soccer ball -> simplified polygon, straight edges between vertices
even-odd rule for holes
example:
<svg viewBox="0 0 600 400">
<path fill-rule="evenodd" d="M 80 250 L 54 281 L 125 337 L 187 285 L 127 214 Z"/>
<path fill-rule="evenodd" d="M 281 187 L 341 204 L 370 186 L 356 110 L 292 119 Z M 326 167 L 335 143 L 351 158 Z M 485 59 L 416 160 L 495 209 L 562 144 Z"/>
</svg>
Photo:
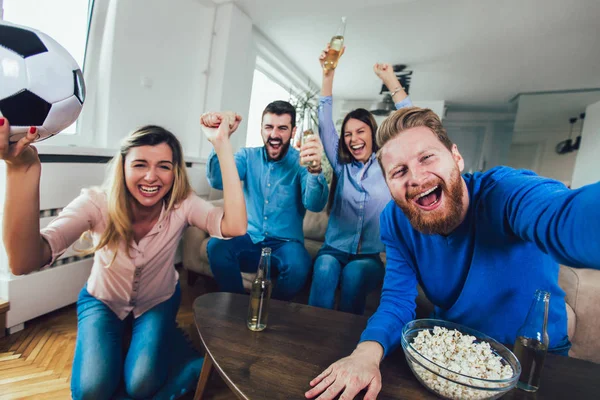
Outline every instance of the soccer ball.
<svg viewBox="0 0 600 400">
<path fill-rule="evenodd" d="M 85 96 L 85 85 L 81 70 L 71 55 L 60 45 L 46 34 L 30 28 L 0 21 L 0 116 L 6 117 L 11 125 L 9 142 L 14 143 L 26 135 L 30 125 L 38 128 L 38 141 L 51 137 L 75 122 L 81 111 Z"/>
</svg>

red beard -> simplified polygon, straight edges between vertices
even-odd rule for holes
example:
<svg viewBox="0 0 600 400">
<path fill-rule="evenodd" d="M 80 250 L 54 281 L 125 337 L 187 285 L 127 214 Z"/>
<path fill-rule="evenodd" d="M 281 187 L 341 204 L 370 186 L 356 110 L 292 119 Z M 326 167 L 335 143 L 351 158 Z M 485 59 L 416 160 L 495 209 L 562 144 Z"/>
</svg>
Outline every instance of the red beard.
<svg viewBox="0 0 600 400">
<path fill-rule="evenodd" d="M 458 167 L 452 171 L 448 185 L 441 180 L 429 183 L 423 187 L 411 188 L 406 197 L 406 200 L 400 201 L 394 197 L 396 204 L 401 208 L 405 215 L 409 220 L 413 228 L 424 234 L 436 234 L 447 235 L 460 224 L 463 211 L 463 198 L 462 181 Z M 440 191 L 442 198 L 437 201 L 443 200 L 444 204 L 432 211 L 424 211 L 414 204 L 413 198 L 419 194 L 435 186 L 440 187 L 435 191 Z"/>
</svg>

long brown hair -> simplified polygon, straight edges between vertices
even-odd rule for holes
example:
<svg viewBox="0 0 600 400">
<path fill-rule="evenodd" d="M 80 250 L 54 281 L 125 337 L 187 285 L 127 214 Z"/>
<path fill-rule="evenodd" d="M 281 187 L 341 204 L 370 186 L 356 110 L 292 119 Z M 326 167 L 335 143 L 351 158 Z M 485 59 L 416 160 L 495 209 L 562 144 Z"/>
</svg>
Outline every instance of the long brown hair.
<svg viewBox="0 0 600 400">
<path fill-rule="evenodd" d="M 365 109 L 359 108 L 348 113 L 345 117 L 342 123 L 338 145 L 337 160 L 339 164 L 348 164 L 355 160 L 348 148 L 344 139 L 344 134 L 346 129 L 346 125 L 350 119 L 356 119 L 366 124 L 371 129 L 372 149 L 373 152 L 377 152 L 379 148 L 376 141 L 377 123 L 371 113 Z M 337 184 L 337 175 L 333 172 L 327 207 L 327 214 L 332 210 Z"/>
<path fill-rule="evenodd" d="M 166 205 L 166 212 L 173 210 L 193 191 L 189 183 L 181 145 L 176 136 L 169 131 L 159 126 L 147 125 L 137 129 L 122 141 L 120 150 L 109 163 L 107 175 L 101 189 L 107 195 L 108 221 L 107 226 L 97 245 L 84 253 L 90 254 L 104 247 L 114 252 L 113 261 L 116 257 L 119 244 L 124 241 L 129 249 L 133 241 L 132 212 L 130 205 L 131 194 L 127 188 L 125 180 L 124 165 L 126 156 L 132 148 L 143 146 L 154 146 L 165 143 L 172 149 L 174 180 L 172 188 L 165 196 L 163 200 Z"/>
</svg>

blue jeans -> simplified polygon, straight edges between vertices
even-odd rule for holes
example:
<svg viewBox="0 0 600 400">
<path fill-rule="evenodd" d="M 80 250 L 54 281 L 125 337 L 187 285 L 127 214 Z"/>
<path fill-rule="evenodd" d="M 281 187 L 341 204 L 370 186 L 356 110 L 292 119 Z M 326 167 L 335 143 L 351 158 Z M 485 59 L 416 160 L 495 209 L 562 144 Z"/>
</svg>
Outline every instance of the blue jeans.
<svg viewBox="0 0 600 400">
<path fill-rule="evenodd" d="M 174 295 L 131 321 L 132 329 L 131 343 L 125 355 L 123 351 L 123 342 L 124 330 L 131 315 L 124 320 L 120 320 L 103 302 L 90 295 L 85 286 L 80 292 L 77 304 L 78 324 L 75 354 L 72 369 L 71 389 L 73 399 L 91 399 L 98 400 L 115 398 L 152 399 L 173 399 L 193 388 L 198 378 L 201 367 L 202 359 L 187 343 L 183 335 L 176 325 L 176 316 L 180 301 L 180 288 L 178 283 Z"/>
<path fill-rule="evenodd" d="M 359 254 L 355 255 L 346 253 L 329 246 L 324 245 L 320 250 L 315 262 L 309 300 L 309 305 L 330 309 L 334 308 L 336 290 L 339 283 L 341 291 L 339 310 L 360 315 L 364 314 L 367 295 L 381 284 L 384 276 L 384 267 L 379 254 Z"/>
<path fill-rule="evenodd" d="M 207 249 L 211 270 L 222 292 L 245 293 L 241 276 L 241 272 L 249 272 L 256 273 L 263 246 L 272 248 L 271 263 L 271 271 L 272 277 L 277 276 L 272 294 L 275 299 L 290 300 L 306 285 L 310 271 L 312 262 L 310 255 L 302 244 L 294 241 L 287 241 L 269 238 L 259 243 L 254 244 L 248 234 L 228 240 L 211 238 L 208 243 Z"/>
</svg>

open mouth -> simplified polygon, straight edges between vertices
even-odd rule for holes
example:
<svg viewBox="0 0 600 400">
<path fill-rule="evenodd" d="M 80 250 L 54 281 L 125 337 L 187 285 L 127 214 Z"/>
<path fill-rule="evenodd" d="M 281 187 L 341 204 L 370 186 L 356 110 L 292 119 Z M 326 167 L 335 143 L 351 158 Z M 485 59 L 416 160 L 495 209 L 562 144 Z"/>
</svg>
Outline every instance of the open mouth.
<svg viewBox="0 0 600 400">
<path fill-rule="evenodd" d="M 146 197 L 150 197 L 158 193 L 160 189 L 160 186 L 139 185 L 140 192 Z"/>
<path fill-rule="evenodd" d="M 352 145 L 350 146 L 352 151 L 352 153 L 359 153 L 365 148 L 365 144 L 363 143 L 359 144 Z"/>
<path fill-rule="evenodd" d="M 275 150 L 279 150 L 281 148 L 282 144 L 282 140 L 277 138 L 273 138 L 268 140 L 268 144 Z"/>
<path fill-rule="evenodd" d="M 442 189 L 440 185 L 437 185 L 413 197 L 413 201 L 419 208 L 424 210 L 429 211 L 433 210 L 438 207 L 441 202 L 442 196 Z"/>
</svg>

